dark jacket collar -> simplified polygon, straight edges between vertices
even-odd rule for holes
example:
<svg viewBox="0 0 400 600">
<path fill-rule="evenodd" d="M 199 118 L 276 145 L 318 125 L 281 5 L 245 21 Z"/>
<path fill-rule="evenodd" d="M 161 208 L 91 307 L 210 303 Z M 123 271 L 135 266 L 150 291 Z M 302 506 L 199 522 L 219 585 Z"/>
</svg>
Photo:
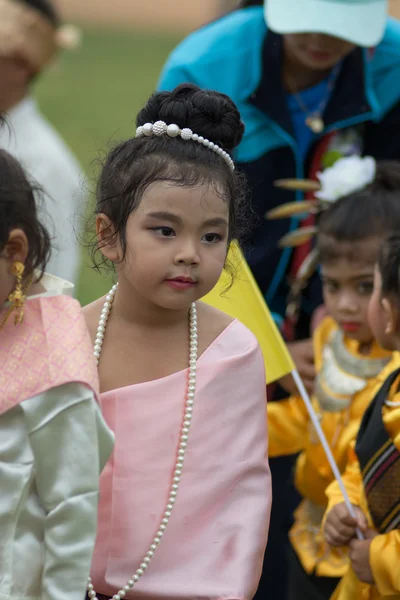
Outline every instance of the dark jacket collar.
<svg viewBox="0 0 400 600">
<path fill-rule="evenodd" d="M 269 30 L 266 35 L 263 46 L 262 59 L 262 75 L 259 85 L 249 99 L 249 102 L 265 113 L 284 130 L 293 136 L 293 127 L 290 114 L 287 107 L 286 94 L 282 85 L 281 76 L 282 53 L 283 49 L 282 36 Z M 368 102 L 365 87 L 365 76 L 364 49 L 356 48 L 345 60 L 331 97 L 324 114 L 324 120 L 326 127 L 366 114 L 372 110 Z"/>
</svg>

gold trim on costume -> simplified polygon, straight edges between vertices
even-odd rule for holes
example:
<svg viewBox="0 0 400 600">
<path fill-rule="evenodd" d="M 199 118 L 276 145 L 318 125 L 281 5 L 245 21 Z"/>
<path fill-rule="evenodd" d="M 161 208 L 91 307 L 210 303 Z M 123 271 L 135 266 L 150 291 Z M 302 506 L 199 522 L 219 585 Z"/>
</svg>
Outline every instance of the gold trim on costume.
<svg viewBox="0 0 400 600">
<path fill-rule="evenodd" d="M 321 526 L 326 507 L 321 506 L 305 498 L 296 511 L 296 522 L 294 528 L 290 531 L 289 536 L 293 544 L 304 551 L 312 554 L 316 559 L 316 566 L 322 562 L 327 561 L 332 568 L 339 569 L 344 568 L 348 563 L 347 553 L 338 548 L 333 552 L 325 542 Z"/>
<path fill-rule="evenodd" d="M 335 357 L 340 367 L 348 373 L 357 377 L 370 378 L 376 377 L 384 367 L 388 364 L 390 357 L 380 358 L 372 358 L 358 357 L 349 351 L 345 344 L 343 331 L 338 329 L 332 337 L 331 342 Z"/>
<path fill-rule="evenodd" d="M 339 412 L 349 407 L 353 396 L 364 389 L 367 384 L 367 380 L 378 375 L 388 362 L 390 358 L 371 358 L 357 357 L 348 350 L 344 341 L 344 336 L 342 330 L 337 330 L 333 334 L 323 350 L 321 371 L 317 375 L 315 387 L 315 395 L 322 410 L 329 412 Z"/>
</svg>

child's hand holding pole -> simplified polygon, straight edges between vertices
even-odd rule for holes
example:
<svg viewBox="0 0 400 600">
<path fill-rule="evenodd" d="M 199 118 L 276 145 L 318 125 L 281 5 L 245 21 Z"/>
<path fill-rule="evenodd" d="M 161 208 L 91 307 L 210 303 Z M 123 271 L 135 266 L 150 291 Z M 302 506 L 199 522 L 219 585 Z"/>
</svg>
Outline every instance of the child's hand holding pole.
<svg viewBox="0 0 400 600">
<path fill-rule="evenodd" d="M 345 501 L 334 506 L 327 516 L 324 529 L 324 537 L 327 543 L 333 547 L 340 547 L 348 545 L 356 535 L 357 527 L 363 534 L 367 529 L 368 525 L 366 517 L 359 506 L 353 505 L 353 510 L 356 517 L 350 515 Z"/>
</svg>

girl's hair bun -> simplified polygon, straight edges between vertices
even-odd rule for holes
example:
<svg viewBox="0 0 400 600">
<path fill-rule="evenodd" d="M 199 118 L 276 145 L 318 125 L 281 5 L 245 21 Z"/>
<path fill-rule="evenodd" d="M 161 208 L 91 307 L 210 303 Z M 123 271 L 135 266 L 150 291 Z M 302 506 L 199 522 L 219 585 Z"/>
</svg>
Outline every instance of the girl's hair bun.
<svg viewBox="0 0 400 600">
<path fill-rule="evenodd" d="M 230 152 L 240 143 L 244 132 L 244 125 L 241 120 L 240 114 L 234 102 L 226 95 L 215 91 L 203 90 L 195 85 L 187 83 L 179 86 L 170 92 L 157 92 L 151 96 L 145 107 L 139 113 L 137 119 L 137 127 L 148 122 L 153 123 L 160 120 L 170 124 L 175 123 L 181 128 L 190 128 L 193 132 L 217 144 L 224 149 Z"/>
</svg>

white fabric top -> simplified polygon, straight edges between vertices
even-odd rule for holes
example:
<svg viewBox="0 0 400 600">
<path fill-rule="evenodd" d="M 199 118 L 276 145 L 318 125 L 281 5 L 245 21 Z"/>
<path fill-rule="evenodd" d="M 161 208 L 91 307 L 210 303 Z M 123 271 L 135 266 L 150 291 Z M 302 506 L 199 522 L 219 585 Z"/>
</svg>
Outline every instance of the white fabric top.
<svg viewBox="0 0 400 600">
<path fill-rule="evenodd" d="M 46 291 L 40 294 L 28 297 L 28 301 L 32 298 L 39 296 L 47 296 L 62 295 L 71 296 L 73 295 L 74 285 L 68 281 L 53 275 L 49 273 L 45 272 L 42 276 L 40 280 L 41 285 L 44 287 Z M 39 272 L 37 271 L 37 275 L 39 276 Z"/>
<path fill-rule="evenodd" d="M 79 247 L 75 232 L 79 230 L 80 217 L 83 213 L 84 206 L 83 182 L 84 178 L 78 163 L 59 135 L 40 113 L 35 102 L 28 97 L 11 109 L 6 115 L 6 124 L 0 127 L 0 146 L 18 159 L 25 170 L 45 191 L 43 220 L 54 239 L 52 255 L 48 268 L 50 273 L 76 283 L 79 264 Z"/>
<path fill-rule="evenodd" d="M 0 600 L 84 600 L 87 578 L 89 574 L 96 533 L 99 489 L 99 475 L 111 453 L 113 445 L 113 435 L 107 427 L 91 390 L 81 384 L 69 383 L 24 401 L 0 416 Z M 69 286 L 65 282 L 46 276 L 41 280 L 47 289 L 46 296 Z"/>
</svg>

